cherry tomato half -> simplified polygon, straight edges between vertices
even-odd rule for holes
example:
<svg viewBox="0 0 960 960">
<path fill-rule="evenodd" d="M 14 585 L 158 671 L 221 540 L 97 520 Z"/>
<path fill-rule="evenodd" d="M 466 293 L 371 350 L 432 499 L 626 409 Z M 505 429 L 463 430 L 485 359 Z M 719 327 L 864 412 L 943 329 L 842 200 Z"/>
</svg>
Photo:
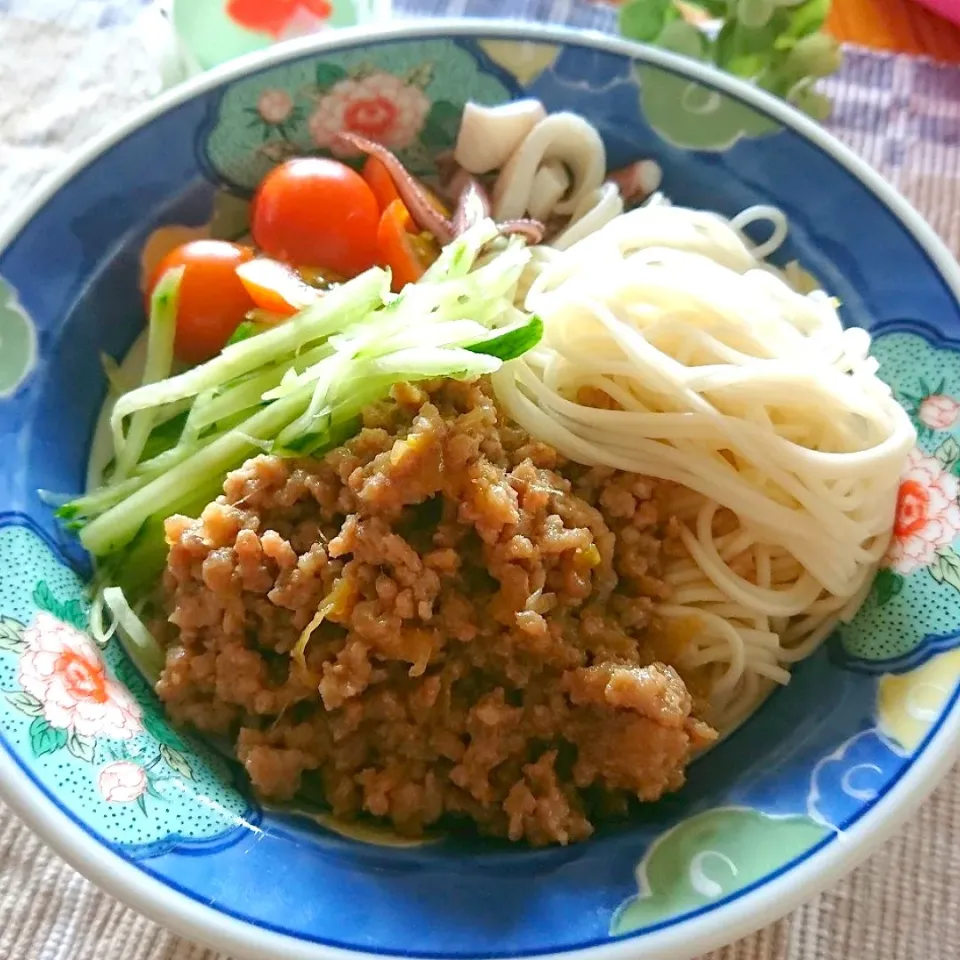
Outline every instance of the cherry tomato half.
<svg viewBox="0 0 960 960">
<path fill-rule="evenodd" d="M 404 204 L 398 199 L 390 204 L 381 217 L 377 234 L 379 262 L 392 270 L 392 289 L 398 293 L 406 284 L 416 282 L 440 252 L 435 240 L 419 234 Z"/>
<path fill-rule="evenodd" d="M 308 157 L 289 160 L 272 170 L 260 184 L 253 201 L 251 229 L 256 245 L 269 256 L 297 266 L 324 267 L 348 277 L 355 276 L 372 266 L 376 257 L 376 237 L 379 214 L 376 198 L 368 185 L 359 174 L 338 161 Z"/>
<path fill-rule="evenodd" d="M 273 314 L 284 316 L 290 316 L 317 300 L 321 296 L 320 292 L 310 286 L 291 268 L 277 261 L 264 258 L 257 258 L 237 267 L 237 274 L 250 295 L 259 307 Z"/>
<path fill-rule="evenodd" d="M 395 199 L 399 201 L 400 197 L 392 178 L 384 164 L 376 156 L 368 156 L 362 170 L 362 176 L 372 191 L 377 201 L 381 214 Z"/>
<path fill-rule="evenodd" d="M 221 350 L 234 330 L 255 303 L 236 274 L 237 267 L 253 258 L 253 252 L 248 248 L 224 241 L 201 239 L 188 242 L 172 250 L 159 262 L 152 275 L 146 291 L 148 310 L 150 296 L 158 281 L 169 268 L 185 267 L 179 290 L 174 351 L 177 358 L 189 364 L 197 364 L 213 357 Z"/>
</svg>

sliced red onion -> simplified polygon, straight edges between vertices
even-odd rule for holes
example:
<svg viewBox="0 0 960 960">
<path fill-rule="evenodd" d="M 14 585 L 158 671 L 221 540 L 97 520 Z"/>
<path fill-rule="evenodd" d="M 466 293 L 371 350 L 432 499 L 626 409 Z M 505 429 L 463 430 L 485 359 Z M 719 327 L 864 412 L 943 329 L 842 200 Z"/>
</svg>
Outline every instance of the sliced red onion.
<svg viewBox="0 0 960 960">
<path fill-rule="evenodd" d="M 390 150 L 375 142 L 351 132 L 340 132 L 338 139 L 358 151 L 375 157 L 384 165 L 412 219 L 419 229 L 429 231 L 442 245 L 447 243 L 480 220 L 490 215 L 490 199 L 484 187 L 473 177 L 462 177 L 459 184 L 450 184 L 457 191 L 456 214 L 452 220 L 438 211 L 424 187 L 406 169 L 401 162 Z M 497 224 L 500 233 L 506 236 L 517 234 L 525 237 L 530 244 L 538 244 L 542 239 L 546 229 L 540 221 L 529 219 L 514 219 Z"/>
<path fill-rule="evenodd" d="M 445 183 L 444 192 L 446 196 L 453 204 L 457 203 L 462 193 L 474 183 L 480 184 L 479 179 L 475 177 L 463 168 L 458 167 L 448 173 Z"/>
<path fill-rule="evenodd" d="M 429 231 L 442 245 L 447 243 L 455 236 L 453 222 L 437 209 L 423 187 L 406 169 L 401 162 L 390 150 L 375 142 L 351 132 L 340 132 L 338 139 L 363 153 L 376 157 L 386 168 L 400 197 L 414 222 L 421 230 Z"/>
<path fill-rule="evenodd" d="M 497 223 L 498 230 L 503 236 L 518 235 L 523 236 L 530 245 L 538 245 L 542 240 L 546 231 L 545 225 L 537 220 L 524 218 L 504 221 Z"/>
<path fill-rule="evenodd" d="M 490 215 L 490 200 L 486 190 L 477 179 L 466 173 L 457 187 L 458 200 L 453 218 L 453 230 L 455 236 L 459 236 Z"/>
<path fill-rule="evenodd" d="M 607 175 L 607 181 L 616 184 L 626 204 L 630 204 L 642 202 L 659 188 L 662 178 L 662 171 L 656 161 L 647 159 L 634 162 Z"/>
</svg>

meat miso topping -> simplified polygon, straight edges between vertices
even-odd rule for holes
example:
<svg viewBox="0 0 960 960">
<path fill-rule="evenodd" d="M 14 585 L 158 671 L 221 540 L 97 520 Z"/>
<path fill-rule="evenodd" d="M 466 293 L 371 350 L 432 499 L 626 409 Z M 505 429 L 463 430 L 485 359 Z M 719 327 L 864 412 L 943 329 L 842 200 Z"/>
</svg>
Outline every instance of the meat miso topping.
<svg viewBox="0 0 960 960">
<path fill-rule="evenodd" d="M 650 802 L 681 786 L 691 753 L 716 736 L 695 714 L 693 698 L 669 658 L 654 612 L 669 591 L 660 576 L 662 555 L 677 546 L 660 486 L 646 477 L 574 465 L 504 420 L 486 382 L 395 386 L 391 400 L 366 410 L 359 434 L 321 459 L 298 460 L 256 456 L 226 478 L 223 494 L 195 519 L 174 515 L 165 523 L 169 555 L 163 586 L 165 665 L 157 690 L 175 721 L 230 738 L 256 790 L 268 800 L 288 800 L 302 790 L 321 793 L 336 815 L 385 817 L 403 834 L 415 836 L 442 820 L 469 820 L 485 833 L 539 845 L 584 840 L 598 820 L 624 814 L 631 797 Z"/>
</svg>

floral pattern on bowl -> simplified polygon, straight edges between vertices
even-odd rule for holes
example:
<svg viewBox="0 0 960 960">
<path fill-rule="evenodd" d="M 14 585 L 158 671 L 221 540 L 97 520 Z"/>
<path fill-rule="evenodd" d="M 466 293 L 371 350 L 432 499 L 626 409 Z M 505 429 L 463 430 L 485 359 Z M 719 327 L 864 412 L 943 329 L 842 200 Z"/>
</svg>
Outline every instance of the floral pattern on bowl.
<svg viewBox="0 0 960 960">
<path fill-rule="evenodd" d="M 357 54 L 332 55 L 312 65 L 292 64 L 277 68 L 230 87 L 223 96 L 206 143 L 206 157 L 216 176 L 232 188 L 250 192 L 272 166 L 293 155 L 332 153 L 346 160 L 352 157 L 334 143 L 337 133 L 348 131 L 378 140 L 397 153 L 411 171 L 422 176 L 434 170 L 434 156 L 454 143 L 462 107 L 468 99 L 491 104 L 509 98 L 509 90 L 494 78 L 478 71 L 470 55 L 445 42 L 426 42 L 394 49 L 382 48 L 376 62 Z M 444 62 L 443 82 L 438 79 L 435 64 Z"/>
<path fill-rule="evenodd" d="M 917 445 L 911 452 L 899 488 L 893 537 L 867 600 L 854 619 L 838 629 L 841 653 L 850 666 L 876 673 L 899 672 L 924 664 L 931 656 L 960 646 L 960 554 L 956 548 L 960 532 L 960 355 L 956 347 L 921 325 L 898 323 L 882 330 L 875 338 L 872 352 L 881 363 L 880 372 L 913 419 L 918 435 Z"/>
<path fill-rule="evenodd" d="M 225 762 L 209 748 L 175 732 L 164 719 L 158 702 L 113 638 L 101 651 L 87 633 L 89 611 L 82 582 L 62 562 L 54 546 L 23 516 L 0 516 L 0 568 L 18 573 L 0 578 L 0 724 L 15 749 L 29 757 L 36 778 L 100 833 L 107 842 L 125 848 L 134 857 L 150 857 L 179 848 L 219 849 L 258 827 L 259 812 L 241 792 L 229 785 L 232 779 Z"/>
</svg>

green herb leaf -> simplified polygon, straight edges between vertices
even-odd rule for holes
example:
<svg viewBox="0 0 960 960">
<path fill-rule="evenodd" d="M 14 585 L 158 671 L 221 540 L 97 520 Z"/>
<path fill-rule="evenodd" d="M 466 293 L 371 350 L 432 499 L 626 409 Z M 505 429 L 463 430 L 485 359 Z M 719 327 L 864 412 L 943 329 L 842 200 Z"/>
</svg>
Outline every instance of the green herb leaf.
<svg viewBox="0 0 960 960">
<path fill-rule="evenodd" d="M 685 0 L 628 0 L 619 13 L 620 32 L 629 39 L 654 44 L 684 56 L 707 61 L 730 73 L 754 82 L 758 86 L 786 100 L 816 119 L 825 119 L 830 109 L 829 100 L 812 88 L 815 81 L 836 71 L 841 63 L 840 47 L 833 38 L 819 32 L 829 12 L 831 0 Z M 697 21 L 697 11 L 701 11 L 721 25 L 714 38 L 714 30 Z"/>
<path fill-rule="evenodd" d="M 693 7 L 698 8 L 702 10 L 711 17 L 715 19 L 725 19 L 729 13 L 731 4 L 730 0 L 686 0 L 687 5 Z"/>
<path fill-rule="evenodd" d="M 776 5 L 772 0 L 738 0 L 734 7 L 735 17 L 746 29 L 760 29 L 769 23 L 774 14 Z"/>
<path fill-rule="evenodd" d="M 812 34 L 797 41 L 784 60 L 782 69 L 785 74 L 803 78 L 818 78 L 827 76 L 835 72 L 842 63 L 842 55 L 838 42 L 825 34 Z"/>
<path fill-rule="evenodd" d="M 627 38 L 638 42 L 653 43 L 662 33 L 667 24 L 680 18 L 680 14 L 672 0 L 632 0 L 621 7 L 619 15 L 619 28 L 622 35 Z"/>
<path fill-rule="evenodd" d="M 815 33 L 824 27 L 831 5 L 831 0 L 806 0 L 797 5 L 784 9 L 787 24 L 783 32 L 782 37 L 790 39 L 798 39 Z"/>
<path fill-rule="evenodd" d="M 731 73 L 752 80 L 770 67 L 776 52 L 774 45 L 777 34 L 777 17 L 761 27 L 755 28 L 746 26 L 737 20 L 733 19 L 726 22 L 718 35 L 715 47 L 717 65 Z"/>
<path fill-rule="evenodd" d="M 800 110 L 819 122 L 823 122 L 829 117 L 831 110 L 831 103 L 828 98 L 807 86 L 806 86 L 790 94 L 787 98 L 789 102 Z"/>
<path fill-rule="evenodd" d="M 663 48 L 684 56 L 699 60 L 707 59 L 711 50 L 711 43 L 708 37 L 694 25 L 682 20 L 675 20 L 666 24 L 656 41 L 656 45 Z"/>
<path fill-rule="evenodd" d="M 515 359 L 533 348 L 542 339 L 544 327 L 541 319 L 534 314 L 528 320 L 500 331 L 496 335 L 465 347 L 472 352 L 486 354 L 504 361 Z"/>
</svg>

